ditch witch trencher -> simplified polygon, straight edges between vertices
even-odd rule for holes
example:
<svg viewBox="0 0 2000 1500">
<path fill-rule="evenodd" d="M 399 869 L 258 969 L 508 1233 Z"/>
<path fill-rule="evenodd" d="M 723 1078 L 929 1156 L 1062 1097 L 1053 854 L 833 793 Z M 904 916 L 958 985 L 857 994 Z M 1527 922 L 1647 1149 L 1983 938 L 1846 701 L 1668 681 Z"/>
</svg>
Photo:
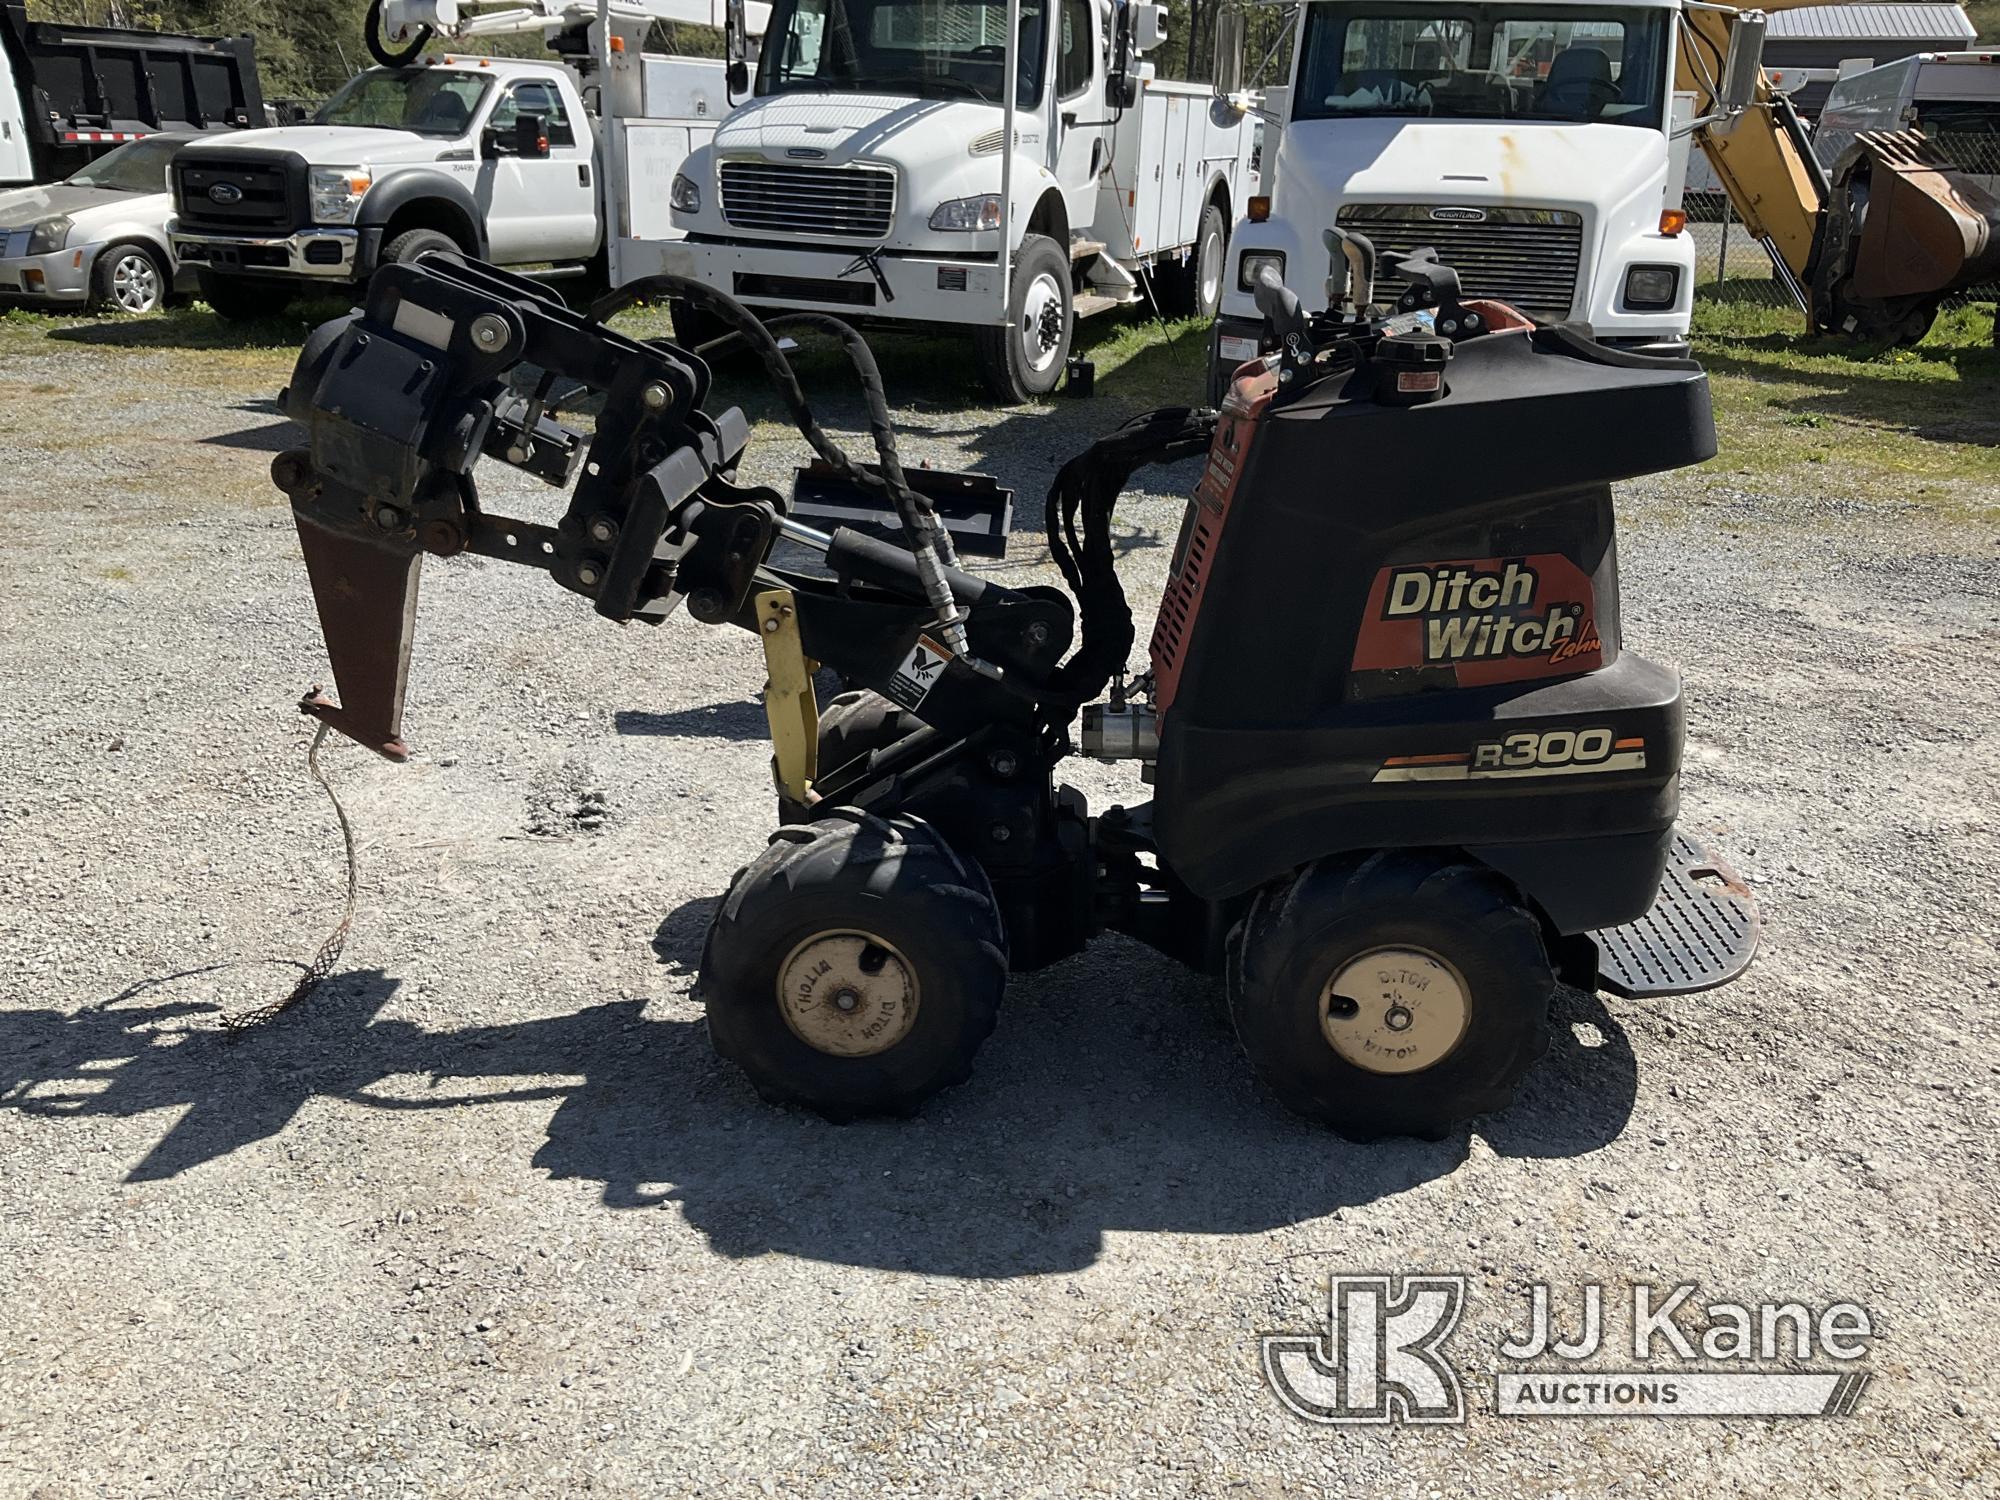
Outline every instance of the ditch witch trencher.
<svg viewBox="0 0 2000 1500">
<path fill-rule="evenodd" d="M 311 442 L 273 464 L 294 511 L 339 694 L 303 705 L 339 732 L 400 761 L 421 559 L 467 552 L 540 569 L 611 621 L 660 624 L 680 606 L 699 624 L 756 632 L 765 652 L 780 826 L 726 892 L 707 937 L 698 980 L 715 1045 L 767 1096 L 839 1118 L 908 1111 L 967 1076 L 1013 971 L 1041 969 L 1118 930 L 1223 980 L 1244 1052 L 1281 1101 L 1352 1136 L 1441 1135 L 1507 1103 L 1546 1045 L 1557 982 L 1651 996 L 1722 984 L 1749 964 L 1757 923 L 1742 882 L 1675 826 L 1684 719 L 1677 674 L 1622 648 L 1611 482 L 1700 462 L 1715 450 L 1705 377 L 1693 363 L 1626 355 L 1460 294 L 1455 274 L 1425 253 L 1397 264 L 1395 306 L 1374 304 L 1372 250 L 1332 231 L 1327 311 L 1310 316 L 1271 278 L 1259 293 L 1276 353 L 1240 369 L 1221 411 L 1159 410 L 1131 420 L 1064 465 L 1046 502 L 1046 541 L 1068 589 L 1005 586 L 957 565 L 949 499 L 991 483 L 902 469 L 875 361 L 854 330 L 819 314 L 758 320 L 719 291 L 656 277 L 576 313 L 535 283 L 453 256 L 378 271 L 363 308 L 311 335 L 286 397 Z M 749 427 L 737 409 L 711 412 L 703 353 L 612 331 L 605 319 L 642 298 L 687 301 L 754 354 L 817 455 L 805 485 L 894 527 L 804 525 L 791 498 L 737 477 Z M 1135 627 L 1115 570 L 1112 507 L 1136 467 L 1204 454 L 1143 672 L 1126 682 Z M 855 462 L 815 422 L 773 332 L 786 325 L 832 335 L 848 352 L 868 408 L 875 455 Z M 571 494 L 554 526 L 488 514 L 472 480 L 481 459 L 510 463 Z M 1138 761 L 1153 800 L 1095 814 L 1052 774 L 1069 754 Z M 838 673 L 848 690 L 816 703 L 817 668 Z M 586 400 L 597 409 L 589 437 L 560 418 Z"/>
</svg>

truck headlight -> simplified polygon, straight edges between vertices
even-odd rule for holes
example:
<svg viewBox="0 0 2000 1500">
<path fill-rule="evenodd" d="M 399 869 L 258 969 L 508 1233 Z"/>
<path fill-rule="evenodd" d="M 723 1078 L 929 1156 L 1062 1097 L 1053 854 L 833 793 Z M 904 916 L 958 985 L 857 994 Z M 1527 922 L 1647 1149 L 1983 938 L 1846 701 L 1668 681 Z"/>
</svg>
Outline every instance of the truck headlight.
<svg viewBox="0 0 2000 1500">
<path fill-rule="evenodd" d="M 1286 257 L 1283 252 L 1247 250 L 1242 255 L 1239 262 L 1238 283 L 1239 289 L 1246 292 L 1254 292 L 1261 272 L 1267 267 L 1275 271 L 1282 281 L 1286 264 Z"/>
<path fill-rule="evenodd" d="M 701 208 L 701 193 L 698 184 L 688 177 L 677 173 L 671 181 L 669 198 L 671 210 L 690 214 L 699 212 Z"/>
<path fill-rule="evenodd" d="M 1655 265 L 1634 265 L 1628 269 L 1624 284 L 1624 302 L 1629 309 L 1658 309 L 1671 307 L 1677 298 L 1679 267 Z"/>
<path fill-rule="evenodd" d="M 372 184 L 372 173 L 364 167 L 321 167 L 312 169 L 310 176 L 311 215 L 315 223 L 333 225 L 354 223 L 361 201 Z"/>
<path fill-rule="evenodd" d="M 40 222 L 32 228 L 26 251 L 30 255 L 50 254 L 65 248 L 72 225 L 70 217 L 58 215 Z"/>
<path fill-rule="evenodd" d="M 998 230 L 1002 213 L 998 194 L 955 199 L 940 203 L 929 218 L 928 225 L 932 231 L 963 232 Z"/>
</svg>

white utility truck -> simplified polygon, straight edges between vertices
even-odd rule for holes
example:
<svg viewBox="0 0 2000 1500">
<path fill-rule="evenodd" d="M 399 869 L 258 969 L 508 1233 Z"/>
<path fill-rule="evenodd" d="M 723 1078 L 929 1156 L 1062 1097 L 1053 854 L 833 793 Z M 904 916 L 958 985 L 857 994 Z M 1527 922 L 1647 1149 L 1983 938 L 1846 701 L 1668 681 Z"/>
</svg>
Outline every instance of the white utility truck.
<svg viewBox="0 0 2000 1500">
<path fill-rule="evenodd" d="M 1065 372 L 1076 317 L 1145 301 L 1144 279 L 1170 309 L 1210 316 L 1218 306 L 1231 227 L 1256 189 L 1250 161 L 1257 123 L 1215 101 L 1205 86 L 1162 82 L 1143 56 L 1166 40 L 1164 7 L 1135 0 L 774 0 L 754 92 L 688 160 L 672 187 L 672 222 L 686 238 L 621 244 L 614 280 L 663 271 L 695 277 L 754 307 L 821 310 L 859 321 L 970 329 L 982 380 L 1004 400 L 1051 391 Z"/>
<path fill-rule="evenodd" d="M 1269 185 L 1235 239 L 1211 348 L 1212 396 L 1238 364 L 1257 355 L 1261 322 L 1252 297 L 1259 272 L 1269 266 L 1313 307 L 1328 273 L 1327 226 L 1358 232 L 1374 243 L 1380 263 L 1428 246 L 1457 271 L 1467 295 L 1500 299 L 1541 320 L 1583 322 L 1605 343 L 1656 353 L 1685 353 L 1692 308 L 1694 248 L 1681 211 L 1691 128 L 1691 97 L 1674 93 L 1676 49 L 1685 43 L 1681 0 L 1310 0 L 1297 9 L 1288 82 L 1260 93 L 1243 90 L 1241 17 L 1225 13 L 1217 30 L 1216 87 L 1240 107 L 1264 116 L 1278 136 Z"/>
<path fill-rule="evenodd" d="M 722 25 L 724 8 L 707 0 L 538 0 L 481 11 L 471 0 L 380 0 L 370 13 L 370 48 L 384 64 L 356 75 L 304 125 L 244 132 L 191 146 L 175 158 L 173 244 L 182 262 L 196 267 L 204 297 L 223 317 L 250 318 L 275 312 L 303 288 L 358 286 L 382 263 L 410 260 L 430 249 L 454 249 L 505 265 L 546 267 L 552 276 L 602 274 L 609 244 L 624 232 L 632 191 L 663 204 L 673 171 L 729 109 L 731 66 L 724 61 L 647 55 L 643 46 L 655 21 Z M 537 30 L 550 34 L 547 61 L 466 55 L 420 56 L 435 34 L 452 41 Z M 761 23 L 766 6 L 730 6 L 745 28 Z"/>
</svg>

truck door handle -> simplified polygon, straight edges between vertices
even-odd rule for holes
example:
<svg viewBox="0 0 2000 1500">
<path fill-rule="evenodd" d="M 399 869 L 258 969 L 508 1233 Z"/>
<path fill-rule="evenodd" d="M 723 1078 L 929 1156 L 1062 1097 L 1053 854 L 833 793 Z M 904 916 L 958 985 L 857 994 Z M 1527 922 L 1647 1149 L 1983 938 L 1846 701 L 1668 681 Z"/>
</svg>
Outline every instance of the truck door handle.
<svg viewBox="0 0 2000 1500">
<path fill-rule="evenodd" d="M 586 164 L 579 164 L 578 170 L 580 185 L 589 188 L 592 182 L 590 165 Z"/>
</svg>

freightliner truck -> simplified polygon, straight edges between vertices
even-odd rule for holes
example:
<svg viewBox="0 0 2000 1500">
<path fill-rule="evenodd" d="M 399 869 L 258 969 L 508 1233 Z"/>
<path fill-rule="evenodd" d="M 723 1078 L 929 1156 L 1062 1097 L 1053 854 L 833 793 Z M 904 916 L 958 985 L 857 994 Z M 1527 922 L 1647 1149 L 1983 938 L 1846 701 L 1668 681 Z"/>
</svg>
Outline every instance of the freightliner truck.
<svg viewBox="0 0 2000 1500">
<path fill-rule="evenodd" d="M 1760 69 L 1768 11 L 1794 8 L 1804 0 L 1769 0 L 1759 9 L 1692 0 L 1508 0 L 1499 4 L 1428 0 L 1311 0 L 1297 9 L 1290 75 L 1279 87 L 1244 88 L 1242 10 L 1221 12 L 1214 69 L 1218 94 L 1235 107 L 1259 113 L 1278 134 L 1273 178 L 1236 239 L 1211 348 L 1211 392 L 1261 349 L 1253 289 L 1268 270 L 1315 306 L 1330 268 L 1329 227 L 1370 240 L 1378 262 L 1428 246 L 1456 270 L 1467 294 L 1508 302 L 1537 321 L 1584 323 L 1600 342 L 1648 353 L 1683 353 L 1692 312 L 1694 249 L 1681 203 L 1690 146 L 1699 145 L 1740 218 L 1814 330 L 1903 343 L 1921 338 L 1945 297 L 2000 277 L 2000 206 L 1978 164 L 1951 154 L 1899 113 L 1863 119 L 1833 160 L 1820 159 L 1789 99 Z M 1966 92 L 1982 69 L 1953 64 Z"/>
<path fill-rule="evenodd" d="M 1257 123 L 1216 103 L 1206 86 L 1161 81 L 1144 57 L 1166 40 L 1164 6 L 1120 0 L 774 0 L 751 99 L 687 160 L 673 186 L 673 220 L 685 239 L 628 247 L 629 276 L 656 270 L 693 276 L 756 308 L 821 310 L 867 324 L 969 333 L 980 377 L 993 393 L 1010 402 L 1048 391 L 1063 377 L 1078 316 L 1155 301 L 1166 311 L 1212 316 L 1220 300 L 1229 234 L 1256 188 L 1251 159 Z"/>
</svg>

